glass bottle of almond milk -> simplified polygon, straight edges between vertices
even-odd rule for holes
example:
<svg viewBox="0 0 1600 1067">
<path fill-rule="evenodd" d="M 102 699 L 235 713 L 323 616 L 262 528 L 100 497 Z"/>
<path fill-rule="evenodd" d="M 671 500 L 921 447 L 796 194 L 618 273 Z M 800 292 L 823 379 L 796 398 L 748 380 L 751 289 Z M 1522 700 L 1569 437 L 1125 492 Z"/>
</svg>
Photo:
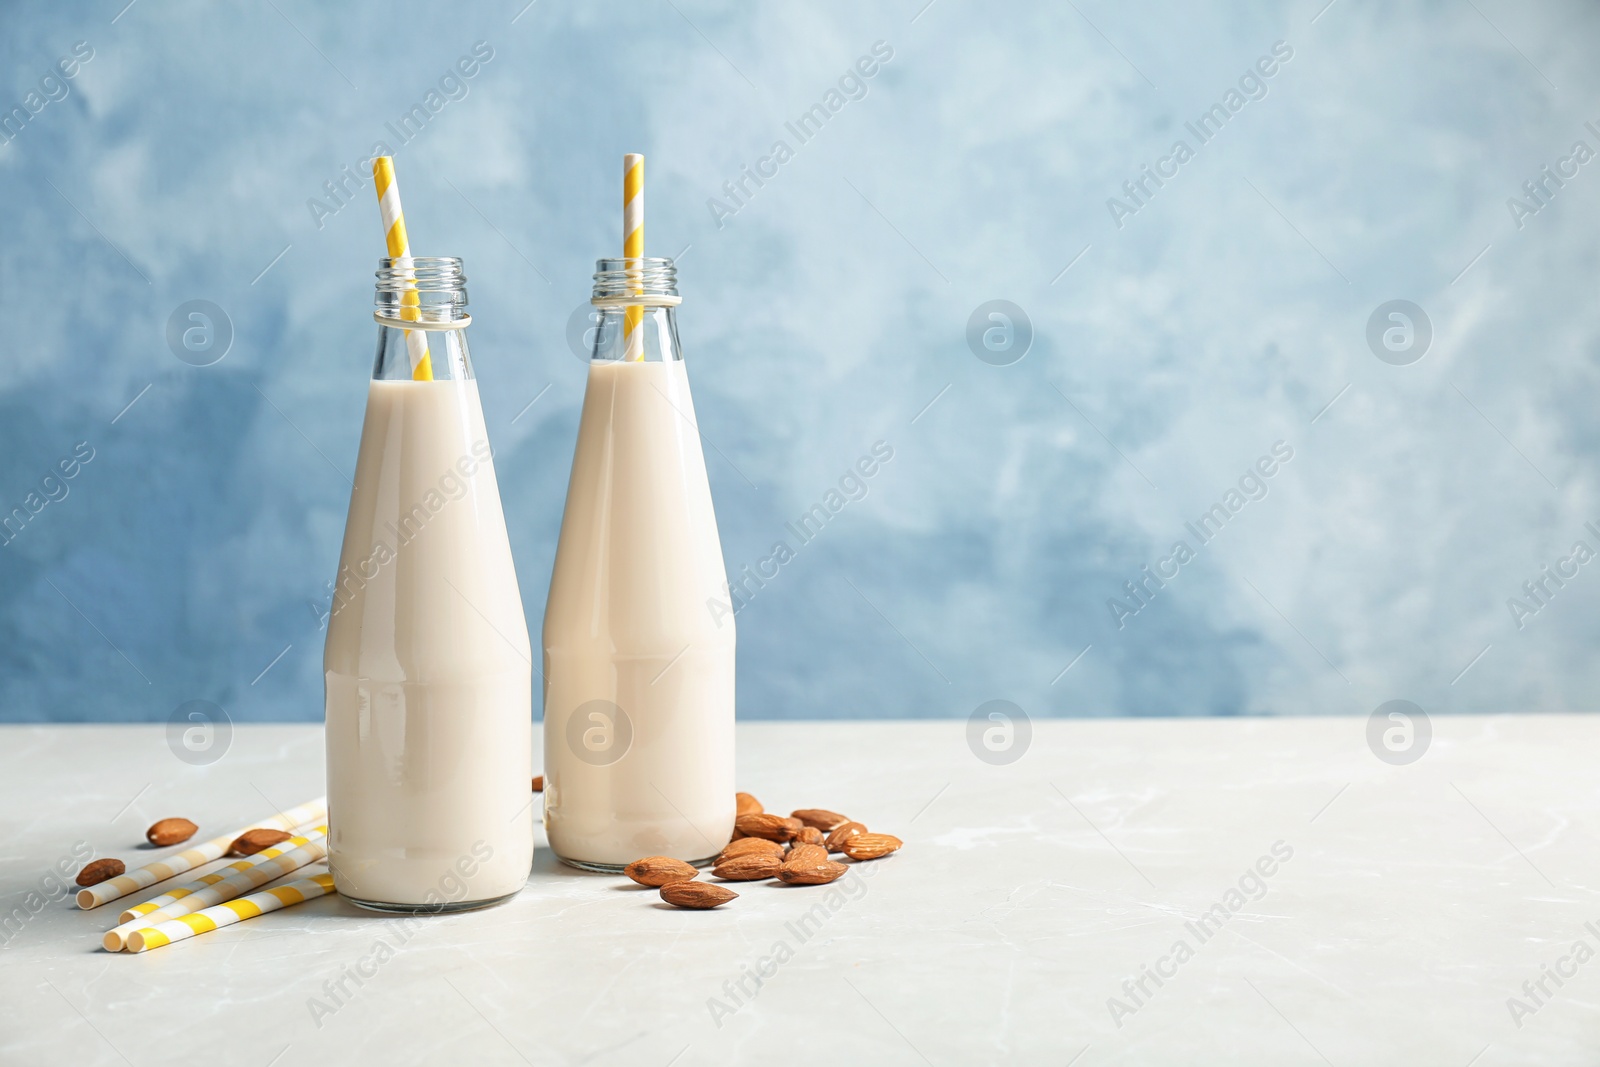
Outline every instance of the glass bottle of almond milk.
<svg viewBox="0 0 1600 1067">
<path fill-rule="evenodd" d="M 545 825 L 552 850 L 570 865 L 609 872 L 646 855 L 668 855 L 696 863 L 711 858 L 729 841 L 735 817 L 734 748 L 735 627 L 732 617 L 713 608 L 727 599 L 725 569 L 688 379 L 675 327 L 676 273 L 671 258 L 600 259 L 592 302 L 599 310 L 568 494 L 543 626 Z M 638 306 L 642 345 L 625 343 L 624 308 Z"/>
<path fill-rule="evenodd" d="M 465 280 L 459 258 L 382 260 L 377 280 L 379 338 L 325 648 L 326 724 L 330 865 L 337 891 L 357 904 L 384 911 L 425 913 L 462 910 L 497 903 L 521 890 L 530 870 L 533 847 L 531 776 L 531 650 L 477 387 L 468 354 Z"/>
</svg>

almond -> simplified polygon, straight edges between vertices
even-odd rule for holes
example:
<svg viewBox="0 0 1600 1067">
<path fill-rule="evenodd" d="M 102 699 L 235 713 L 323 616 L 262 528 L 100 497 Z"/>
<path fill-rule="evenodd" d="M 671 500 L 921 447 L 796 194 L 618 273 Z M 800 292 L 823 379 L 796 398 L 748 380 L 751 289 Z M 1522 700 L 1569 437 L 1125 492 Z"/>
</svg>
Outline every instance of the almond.
<svg viewBox="0 0 1600 1067">
<path fill-rule="evenodd" d="M 283 830 L 258 828 L 247 831 L 236 838 L 230 847 L 229 854 L 237 856 L 255 855 L 265 849 L 289 839 L 291 835 Z"/>
<path fill-rule="evenodd" d="M 826 839 L 825 845 L 830 852 L 843 852 L 844 844 L 850 837 L 867 832 L 867 828 L 861 823 L 852 821 L 843 824 L 832 831 Z"/>
<path fill-rule="evenodd" d="M 198 826 L 190 820 L 175 817 L 158 820 L 146 832 L 147 841 L 156 846 L 167 846 L 180 843 L 189 839 L 196 833 Z"/>
<path fill-rule="evenodd" d="M 784 863 L 777 873 L 778 878 L 786 884 L 797 885 L 817 885 L 832 882 L 844 874 L 848 869 L 847 865 L 825 859 L 818 861 L 797 863 L 792 861 Z"/>
<path fill-rule="evenodd" d="M 811 863 L 828 861 L 828 852 L 824 846 L 816 844 L 800 843 L 792 846 L 784 860 L 785 863 Z"/>
<path fill-rule="evenodd" d="M 752 795 L 744 792 L 736 792 L 736 814 L 740 816 L 751 814 L 759 814 L 765 811 L 760 801 Z"/>
<path fill-rule="evenodd" d="M 102 858 L 89 863 L 80 871 L 76 878 L 76 884 L 83 887 L 92 886 L 108 879 L 125 873 L 126 867 L 122 860 L 111 858 Z"/>
<path fill-rule="evenodd" d="M 716 858 L 715 862 L 719 864 L 731 858 L 755 854 L 771 855 L 783 859 L 784 851 L 782 844 L 761 838 L 747 837 L 729 843 Z"/>
<path fill-rule="evenodd" d="M 811 826 L 805 826 L 796 834 L 794 841 L 800 843 L 822 845 L 825 840 L 825 836 L 821 830 Z"/>
<path fill-rule="evenodd" d="M 829 832 L 850 821 L 847 817 L 824 809 L 802 809 L 791 812 L 791 816 L 805 824 L 824 832 Z"/>
<path fill-rule="evenodd" d="M 624 873 L 638 884 L 651 887 L 661 887 L 672 883 L 695 879 L 699 872 L 695 867 L 688 863 L 674 858 L 662 856 L 640 858 L 624 867 Z"/>
<path fill-rule="evenodd" d="M 768 813 L 760 813 L 741 816 L 736 819 L 736 828 L 748 836 L 783 842 L 792 839 L 803 826 L 798 820 Z"/>
<path fill-rule="evenodd" d="M 713 871 L 716 877 L 731 881 L 749 881 L 767 879 L 777 876 L 779 869 L 787 862 L 782 857 L 769 853 L 750 853 L 720 861 Z"/>
<path fill-rule="evenodd" d="M 544 790 L 544 776 L 540 775 L 532 777 L 531 787 L 531 791 L 535 793 L 542 793 Z"/>
<path fill-rule="evenodd" d="M 699 881 L 682 881 L 669 884 L 660 888 L 661 900 L 680 908 L 697 909 L 711 909 L 736 898 L 738 894 L 720 885 Z"/>
<path fill-rule="evenodd" d="M 872 860 L 886 856 L 902 847 L 903 843 L 899 838 L 889 834 L 873 833 L 860 833 L 852 836 L 844 842 L 842 851 L 853 860 Z"/>
</svg>

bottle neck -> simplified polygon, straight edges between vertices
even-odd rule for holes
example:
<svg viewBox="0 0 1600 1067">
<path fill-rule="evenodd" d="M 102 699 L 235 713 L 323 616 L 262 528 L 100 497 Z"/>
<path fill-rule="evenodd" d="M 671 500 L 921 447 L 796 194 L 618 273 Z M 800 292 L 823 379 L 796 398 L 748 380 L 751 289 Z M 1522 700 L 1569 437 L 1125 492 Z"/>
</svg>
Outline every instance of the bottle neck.
<svg viewBox="0 0 1600 1067">
<path fill-rule="evenodd" d="M 681 362 L 683 358 L 676 326 L 675 309 L 666 307 L 645 307 L 638 310 L 637 318 L 631 318 L 627 308 L 597 308 L 589 362 Z"/>
<path fill-rule="evenodd" d="M 676 306 L 681 302 L 677 292 L 675 266 L 671 258 L 621 258 L 598 260 L 591 303 L 597 311 L 590 350 L 590 362 L 681 362 L 683 358 L 676 325 Z"/>
<path fill-rule="evenodd" d="M 379 322 L 378 346 L 372 375 L 375 380 L 469 380 L 474 378 L 464 329 L 468 323 L 466 281 L 460 258 L 409 257 L 380 260 L 377 275 L 374 318 Z"/>
<path fill-rule="evenodd" d="M 474 379 L 465 328 L 428 329 L 425 322 L 420 329 L 406 329 L 380 324 L 372 376 L 373 380 L 394 381 L 461 381 Z M 419 373 L 418 366 L 425 366 L 426 370 Z"/>
</svg>

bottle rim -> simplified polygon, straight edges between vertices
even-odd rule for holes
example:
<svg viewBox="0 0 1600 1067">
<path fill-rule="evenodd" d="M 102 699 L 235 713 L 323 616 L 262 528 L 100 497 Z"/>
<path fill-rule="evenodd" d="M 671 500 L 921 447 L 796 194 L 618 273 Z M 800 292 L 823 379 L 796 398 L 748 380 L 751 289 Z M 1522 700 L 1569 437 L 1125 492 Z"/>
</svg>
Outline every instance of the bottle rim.
<svg viewBox="0 0 1600 1067">
<path fill-rule="evenodd" d="M 435 292 L 464 289 L 466 281 L 462 259 L 458 257 L 385 257 L 379 259 L 375 275 L 377 291 L 398 293 L 409 290 Z"/>
<path fill-rule="evenodd" d="M 670 257 L 617 257 L 597 259 L 594 280 L 593 299 L 600 300 L 632 296 L 678 296 L 675 261 Z"/>
<path fill-rule="evenodd" d="M 374 306 L 386 317 L 426 321 L 453 321 L 464 316 L 468 300 L 462 260 L 458 257 L 387 257 L 379 259 L 376 274 Z"/>
</svg>

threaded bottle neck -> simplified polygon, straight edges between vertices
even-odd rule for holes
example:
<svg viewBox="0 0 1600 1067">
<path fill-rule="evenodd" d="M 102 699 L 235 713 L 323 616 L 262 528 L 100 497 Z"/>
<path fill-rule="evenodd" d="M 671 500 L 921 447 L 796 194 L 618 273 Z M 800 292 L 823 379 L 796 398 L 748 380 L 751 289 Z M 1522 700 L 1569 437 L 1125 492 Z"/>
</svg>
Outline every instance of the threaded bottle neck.
<svg viewBox="0 0 1600 1067">
<path fill-rule="evenodd" d="M 653 296 L 677 296 L 677 279 L 675 263 L 671 257 L 655 258 L 630 258 L 598 259 L 594 278 L 593 297 L 599 299 L 634 295 Z"/>
<path fill-rule="evenodd" d="M 465 317 L 468 302 L 462 260 L 456 257 L 410 257 L 397 259 L 381 258 L 376 274 L 375 307 L 386 317 L 412 319 L 425 323 L 457 321 Z"/>
</svg>

